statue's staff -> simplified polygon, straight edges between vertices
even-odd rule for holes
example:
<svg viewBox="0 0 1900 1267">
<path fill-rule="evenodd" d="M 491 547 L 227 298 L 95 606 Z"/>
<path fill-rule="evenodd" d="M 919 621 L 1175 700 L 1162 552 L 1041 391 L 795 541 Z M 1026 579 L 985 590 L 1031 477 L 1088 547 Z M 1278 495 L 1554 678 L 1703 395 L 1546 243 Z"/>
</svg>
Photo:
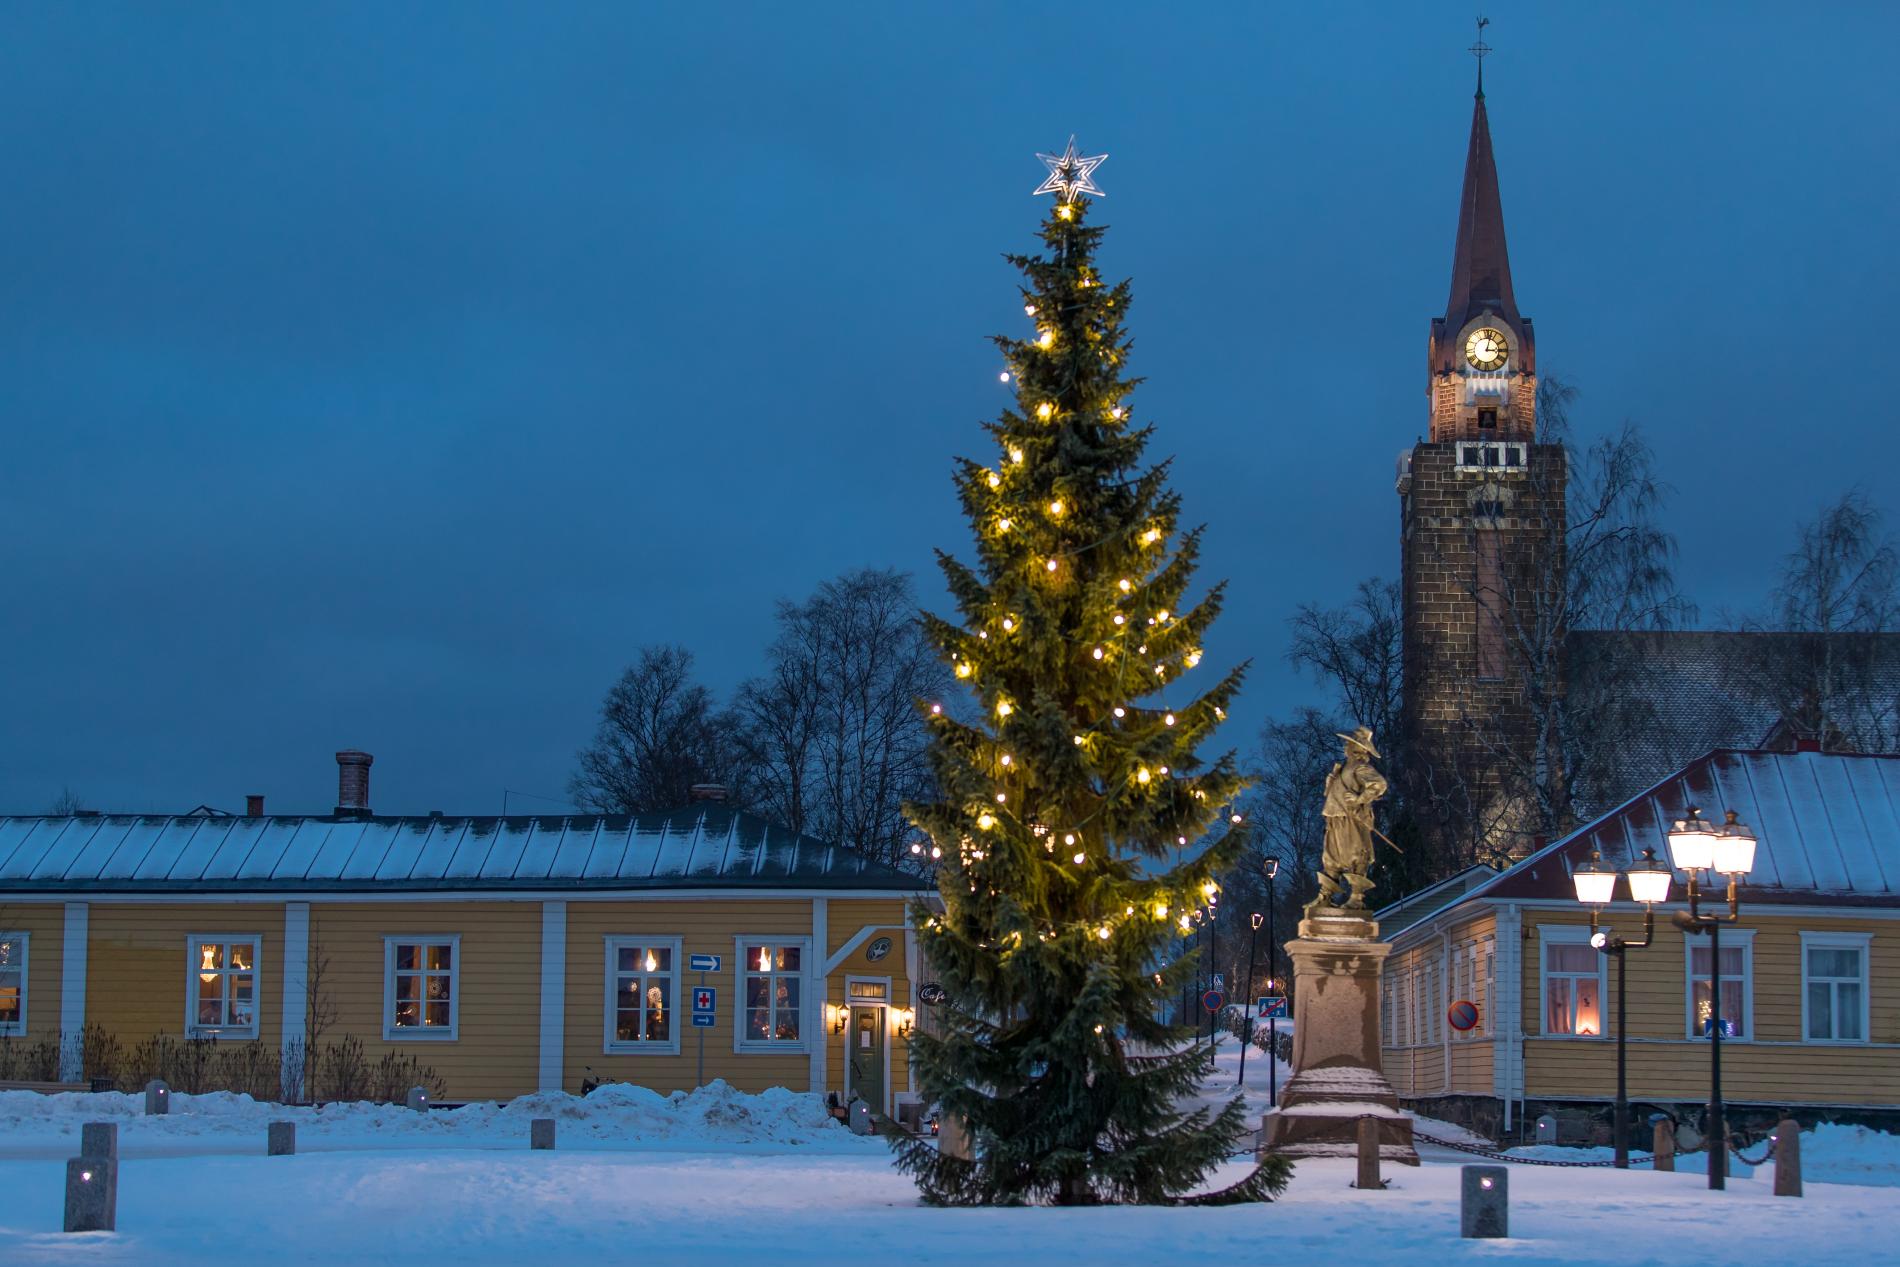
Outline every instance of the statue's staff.
<svg viewBox="0 0 1900 1267">
<path fill-rule="evenodd" d="M 1372 833 L 1391 847 L 1396 851 L 1402 854 L 1405 852 L 1396 842 L 1375 827 L 1370 828 Z"/>
</svg>

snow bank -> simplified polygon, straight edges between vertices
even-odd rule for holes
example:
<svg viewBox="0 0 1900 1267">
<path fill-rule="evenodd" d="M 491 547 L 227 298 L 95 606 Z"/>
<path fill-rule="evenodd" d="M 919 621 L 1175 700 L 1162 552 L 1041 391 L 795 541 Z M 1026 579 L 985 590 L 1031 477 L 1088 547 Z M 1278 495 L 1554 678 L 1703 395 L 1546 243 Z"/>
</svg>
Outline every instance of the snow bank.
<svg viewBox="0 0 1900 1267">
<path fill-rule="evenodd" d="M 421 1113 L 397 1106 L 356 1102 L 307 1107 L 279 1105 L 232 1093 L 174 1094 L 168 1116 L 144 1117 L 142 1094 L 0 1092 L 0 1154 L 43 1150 L 76 1139 L 82 1121 L 118 1121 L 122 1147 L 157 1149 L 190 1141 L 262 1146 L 266 1122 L 285 1119 L 297 1123 L 300 1147 L 516 1147 L 526 1139 L 531 1118 L 554 1117 L 561 1144 L 591 1148 L 662 1147 L 676 1150 L 847 1147 L 866 1144 L 829 1117 L 820 1096 L 778 1088 L 751 1095 L 718 1080 L 693 1091 L 665 1095 L 631 1084 L 606 1084 L 588 1096 L 541 1092 L 504 1103 L 486 1102 Z"/>
<path fill-rule="evenodd" d="M 1802 1168 L 1805 1181 L 1900 1187 L 1900 1136 L 1858 1126 L 1826 1124 L 1802 1132 Z M 1578 1147 L 1551 1145 L 1533 1145 L 1507 1149 L 1510 1156 L 1545 1160 L 1594 1161 L 1613 1159 L 1614 1150 L 1608 1146 Z M 1677 1172 L 1706 1175 L 1707 1158 L 1704 1152 L 1678 1154 Z M 1773 1166 L 1753 1167 L 1730 1155 L 1730 1176 L 1744 1179 L 1759 1171 L 1770 1174 Z M 1632 1162 L 1646 1166 L 1651 1154 L 1647 1150 L 1631 1150 Z M 1750 1154 L 1758 1154 L 1764 1143 L 1748 1147 Z"/>
</svg>

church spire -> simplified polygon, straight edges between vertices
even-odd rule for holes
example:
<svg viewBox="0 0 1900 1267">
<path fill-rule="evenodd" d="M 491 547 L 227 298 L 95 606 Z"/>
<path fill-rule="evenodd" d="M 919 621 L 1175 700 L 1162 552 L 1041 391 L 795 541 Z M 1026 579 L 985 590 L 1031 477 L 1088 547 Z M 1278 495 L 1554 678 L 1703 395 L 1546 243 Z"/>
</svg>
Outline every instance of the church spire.
<svg viewBox="0 0 1900 1267">
<path fill-rule="evenodd" d="M 1511 279 L 1498 180 L 1481 77 L 1475 101 L 1461 197 L 1450 292 L 1445 321 L 1448 331 L 1458 331 L 1469 319 L 1488 308 L 1515 324 L 1518 319 Z"/>
</svg>

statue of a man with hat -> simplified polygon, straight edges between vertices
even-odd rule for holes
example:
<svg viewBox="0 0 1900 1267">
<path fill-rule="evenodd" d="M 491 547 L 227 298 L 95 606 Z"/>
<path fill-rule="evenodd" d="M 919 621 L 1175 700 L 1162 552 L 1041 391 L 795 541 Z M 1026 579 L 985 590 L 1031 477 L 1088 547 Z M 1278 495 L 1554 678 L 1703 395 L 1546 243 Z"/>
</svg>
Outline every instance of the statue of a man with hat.
<svg viewBox="0 0 1900 1267">
<path fill-rule="evenodd" d="M 1321 893 L 1307 910 L 1330 908 L 1343 887 L 1351 888 L 1343 909 L 1366 910 L 1365 895 L 1373 886 L 1369 877 L 1373 856 L 1373 805 L 1388 792 L 1388 782 L 1369 762 L 1378 755 L 1370 728 L 1359 725 L 1352 734 L 1341 733 L 1337 736 L 1344 741 L 1343 760 L 1334 765 L 1325 782 L 1323 815 L 1325 824 L 1323 855 L 1318 880 Z"/>
</svg>

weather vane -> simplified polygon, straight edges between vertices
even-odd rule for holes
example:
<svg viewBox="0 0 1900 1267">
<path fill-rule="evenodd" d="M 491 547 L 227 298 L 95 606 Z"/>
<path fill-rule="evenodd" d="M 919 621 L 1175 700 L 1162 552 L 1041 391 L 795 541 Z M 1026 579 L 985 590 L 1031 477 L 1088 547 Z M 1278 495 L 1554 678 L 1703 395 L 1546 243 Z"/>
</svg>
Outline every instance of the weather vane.
<svg viewBox="0 0 1900 1267">
<path fill-rule="evenodd" d="M 1484 41 L 1483 31 L 1489 24 L 1489 19 L 1481 14 L 1476 17 L 1477 33 L 1477 41 L 1468 50 L 1478 61 L 1477 94 L 1482 98 L 1482 64 L 1484 57 L 1494 50 Z"/>
<path fill-rule="evenodd" d="M 1037 157 L 1049 168 L 1050 174 L 1033 192 L 1036 196 L 1047 193 L 1059 193 L 1065 203 L 1073 203 L 1078 194 L 1106 195 L 1092 180 L 1093 171 L 1106 161 L 1107 155 L 1083 157 L 1076 153 L 1075 139 L 1072 134 L 1064 153 L 1060 155 L 1038 153 Z"/>
</svg>

